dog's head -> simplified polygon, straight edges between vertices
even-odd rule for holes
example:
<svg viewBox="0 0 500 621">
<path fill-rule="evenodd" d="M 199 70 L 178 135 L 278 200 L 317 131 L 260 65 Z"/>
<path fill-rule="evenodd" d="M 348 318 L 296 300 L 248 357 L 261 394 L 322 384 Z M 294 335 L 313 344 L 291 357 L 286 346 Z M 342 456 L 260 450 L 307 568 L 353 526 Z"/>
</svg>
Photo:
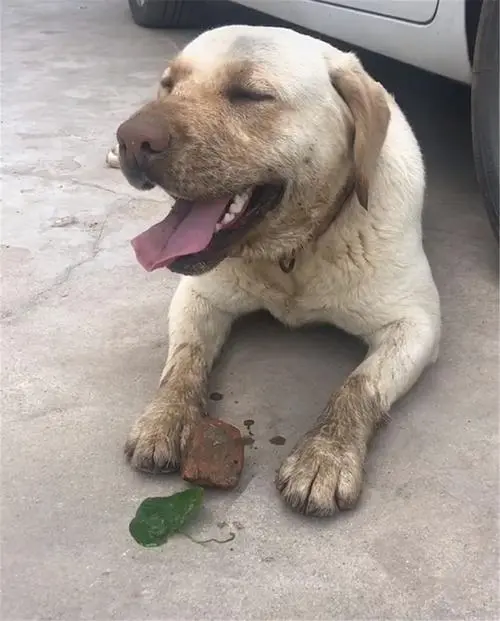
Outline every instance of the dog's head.
<svg viewBox="0 0 500 621">
<path fill-rule="evenodd" d="M 197 274 L 210 270 L 228 255 L 279 259 L 304 246 L 332 215 L 338 194 L 350 180 L 361 204 L 367 208 L 369 183 L 387 131 L 389 112 L 385 90 L 368 76 L 354 54 L 346 54 L 321 41 L 287 29 L 240 26 L 230 26 L 207 31 L 190 43 L 169 65 L 161 78 L 157 99 L 147 104 L 120 126 L 117 133 L 121 168 L 130 183 L 141 190 L 159 186 L 177 200 L 166 219 L 134 240 L 137 257 L 148 270 L 167 265 L 174 272 Z"/>
</svg>

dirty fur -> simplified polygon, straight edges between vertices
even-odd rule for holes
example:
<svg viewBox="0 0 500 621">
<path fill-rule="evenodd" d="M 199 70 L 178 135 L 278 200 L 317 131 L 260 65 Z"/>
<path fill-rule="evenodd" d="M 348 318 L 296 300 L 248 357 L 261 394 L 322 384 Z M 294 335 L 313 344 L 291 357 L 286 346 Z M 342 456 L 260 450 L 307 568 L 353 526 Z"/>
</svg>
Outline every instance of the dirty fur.
<svg viewBox="0 0 500 621">
<path fill-rule="evenodd" d="M 237 244 L 217 267 L 200 276 L 183 276 L 173 297 L 169 313 L 169 353 L 157 394 L 133 427 L 125 449 L 132 466 L 152 472 L 178 468 L 187 432 L 205 413 L 208 376 L 235 318 L 263 308 L 290 327 L 320 322 L 333 324 L 365 341 L 369 348 L 365 359 L 332 395 L 320 417 L 283 462 L 276 478 L 277 488 L 290 507 L 305 514 L 323 516 L 355 506 L 361 492 L 364 462 L 370 438 L 393 404 L 414 385 L 425 368 L 437 358 L 440 335 L 440 301 L 422 244 L 421 217 L 425 187 L 425 171 L 418 143 L 400 108 L 388 92 L 367 74 L 354 54 L 341 52 L 328 44 L 288 29 L 240 26 L 229 26 L 204 33 L 191 42 L 167 68 L 160 83 L 157 99 L 140 109 L 141 121 L 154 122 L 165 150 L 155 163 L 154 181 L 172 194 L 191 198 L 235 193 L 245 186 L 278 181 L 286 188 L 279 204 Z M 238 96 L 248 88 L 269 94 L 273 98 L 249 102 Z M 284 257 L 295 258 L 288 273 L 280 267 Z M 116 152 L 107 156 L 110 165 L 120 165 Z M 318 413 L 310 412 L 305 415 L 315 420 Z"/>
</svg>

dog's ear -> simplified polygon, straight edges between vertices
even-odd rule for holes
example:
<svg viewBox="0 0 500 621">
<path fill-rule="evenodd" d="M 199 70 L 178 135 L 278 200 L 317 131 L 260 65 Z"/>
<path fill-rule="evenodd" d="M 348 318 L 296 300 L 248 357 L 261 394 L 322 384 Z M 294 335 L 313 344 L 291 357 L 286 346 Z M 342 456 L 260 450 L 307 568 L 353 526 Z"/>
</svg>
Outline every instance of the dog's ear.
<svg viewBox="0 0 500 621">
<path fill-rule="evenodd" d="M 369 183 L 376 166 L 377 161 L 385 139 L 390 118 L 390 112 L 387 100 L 387 94 L 381 85 L 369 76 L 356 56 L 351 53 L 339 53 L 329 59 L 329 71 L 331 83 L 341 96 L 350 110 L 354 121 L 354 136 L 353 153 L 355 173 L 355 189 L 360 204 L 366 209 L 368 205 L 368 193 Z"/>
</svg>

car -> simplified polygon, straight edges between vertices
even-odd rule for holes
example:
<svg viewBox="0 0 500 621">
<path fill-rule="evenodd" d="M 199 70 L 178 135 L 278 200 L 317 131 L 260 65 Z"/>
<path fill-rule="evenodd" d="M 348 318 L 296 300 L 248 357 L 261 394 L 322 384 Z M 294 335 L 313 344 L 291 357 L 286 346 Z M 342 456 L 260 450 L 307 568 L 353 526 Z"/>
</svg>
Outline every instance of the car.
<svg viewBox="0 0 500 621">
<path fill-rule="evenodd" d="M 498 242 L 499 236 L 499 0 L 237 0 L 231 3 L 218 0 L 128 0 L 133 19 L 138 25 L 155 28 L 206 28 L 231 22 L 235 6 L 257 11 L 309 30 L 383 55 L 459 82 L 469 85 L 471 94 L 471 127 L 475 169 L 489 219 Z"/>
</svg>

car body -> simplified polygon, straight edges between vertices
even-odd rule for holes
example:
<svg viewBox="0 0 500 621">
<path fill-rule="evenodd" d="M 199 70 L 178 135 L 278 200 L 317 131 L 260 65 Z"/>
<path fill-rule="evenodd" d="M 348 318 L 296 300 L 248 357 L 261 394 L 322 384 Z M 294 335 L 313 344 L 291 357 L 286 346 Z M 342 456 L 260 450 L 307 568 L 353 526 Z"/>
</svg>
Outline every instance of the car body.
<svg viewBox="0 0 500 621">
<path fill-rule="evenodd" d="M 477 27 L 478 17 L 481 3 L 477 0 L 268 0 L 236 0 L 238 3 L 336 39 L 367 49 L 463 83 L 471 84 L 474 34 Z"/>
</svg>

